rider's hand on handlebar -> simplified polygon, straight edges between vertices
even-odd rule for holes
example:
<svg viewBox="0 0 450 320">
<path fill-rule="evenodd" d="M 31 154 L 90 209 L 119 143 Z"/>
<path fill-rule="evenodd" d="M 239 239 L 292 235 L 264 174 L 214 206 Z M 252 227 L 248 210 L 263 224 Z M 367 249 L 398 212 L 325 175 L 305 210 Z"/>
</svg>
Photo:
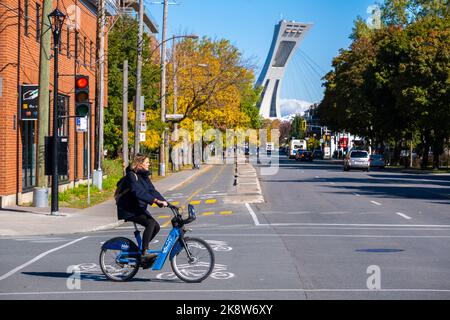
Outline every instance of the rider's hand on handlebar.
<svg viewBox="0 0 450 320">
<path fill-rule="evenodd" d="M 167 201 L 163 201 L 157 200 L 154 202 L 159 206 L 157 207 L 164 208 L 165 208 L 169 206 L 168 202 Z"/>
</svg>

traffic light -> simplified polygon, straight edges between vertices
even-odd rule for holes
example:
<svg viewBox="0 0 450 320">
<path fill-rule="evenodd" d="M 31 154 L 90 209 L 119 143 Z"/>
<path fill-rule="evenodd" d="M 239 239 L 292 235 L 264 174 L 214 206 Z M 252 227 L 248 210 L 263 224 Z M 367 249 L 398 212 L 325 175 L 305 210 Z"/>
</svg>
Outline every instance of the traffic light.
<svg viewBox="0 0 450 320">
<path fill-rule="evenodd" d="M 75 112 L 76 116 L 81 118 L 86 117 L 89 113 L 90 104 L 89 99 L 89 77 L 82 75 L 76 75 L 75 80 Z"/>
</svg>

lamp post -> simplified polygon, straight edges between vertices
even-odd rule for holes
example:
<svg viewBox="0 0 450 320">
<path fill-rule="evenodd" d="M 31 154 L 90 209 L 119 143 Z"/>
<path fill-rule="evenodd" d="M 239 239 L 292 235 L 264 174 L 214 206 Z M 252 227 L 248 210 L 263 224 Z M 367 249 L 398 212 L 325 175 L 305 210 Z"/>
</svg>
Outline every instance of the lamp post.
<svg viewBox="0 0 450 320">
<path fill-rule="evenodd" d="M 58 163 L 58 146 L 59 142 L 58 131 L 58 76 L 59 78 L 58 69 L 58 59 L 59 51 L 58 53 L 63 24 L 66 17 L 57 7 L 53 12 L 48 15 L 49 22 L 52 28 L 54 51 L 54 80 L 53 113 L 53 130 L 52 153 L 52 186 L 51 195 L 52 193 L 51 202 L 51 215 L 55 216 L 59 215 L 58 190 L 58 180 L 59 176 Z"/>
</svg>

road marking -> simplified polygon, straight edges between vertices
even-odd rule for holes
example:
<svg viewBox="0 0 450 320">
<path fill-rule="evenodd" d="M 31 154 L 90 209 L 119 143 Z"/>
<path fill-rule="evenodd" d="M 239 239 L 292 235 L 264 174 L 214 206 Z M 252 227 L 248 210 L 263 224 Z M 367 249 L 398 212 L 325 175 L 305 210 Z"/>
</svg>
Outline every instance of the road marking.
<svg viewBox="0 0 450 320">
<path fill-rule="evenodd" d="M 245 205 L 247 208 L 255 224 L 255 226 L 259 226 L 261 225 L 255 213 L 251 207 L 247 202 Z"/>
<path fill-rule="evenodd" d="M 405 214 L 398 212 L 396 214 L 408 220 L 409 220 L 413 219 Z"/>
<path fill-rule="evenodd" d="M 233 211 L 223 211 L 219 213 L 222 215 L 229 215 L 233 214 Z"/>
<path fill-rule="evenodd" d="M 34 295 L 38 296 L 49 295 L 81 295 L 94 294 L 98 295 L 113 294 L 149 294 L 154 293 L 158 294 L 165 293 L 225 293 L 263 293 L 267 292 L 274 293 L 299 293 L 303 292 L 320 293 L 346 292 L 355 293 L 370 293 L 374 294 L 385 293 L 450 293 L 450 289 L 382 289 L 378 290 L 362 289 L 286 289 L 268 288 L 266 289 L 187 289 L 173 290 L 175 289 L 158 290 L 154 289 L 150 290 L 125 290 L 103 291 L 71 291 L 49 292 L 24 292 L 4 293 L 0 293 L 0 296 L 21 296 Z"/>
<path fill-rule="evenodd" d="M 210 216 L 215 215 L 215 212 L 206 212 L 201 215 L 203 216 Z"/>
<path fill-rule="evenodd" d="M 357 193 L 354 193 L 352 194 L 358 197 L 362 196 L 361 195 Z"/>
<path fill-rule="evenodd" d="M 59 247 L 50 250 L 43 253 L 31 260 L 26 263 L 21 265 L 2 276 L 0 277 L 0 281 L 5 279 L 28 266 L 39 260 L 52 253 L 62 249 L 76 243 L 88 238 L 90 237 L 84 237 L 79 239 L 78 239 Z"/>
<path fill-rule="evenodd" d="M 215 199 L 208 199 L 210 200 L 206 200 L 205 203 L 208 204 L 213 204 L 217 203 L 217 200 Z"/>
<path fill-rule="evenodd" d="M 221 175 L 227 166 L 222 166 L 222 167 L 209 184 L 205 186 L 198 189 L 191 194 L 187 199 L 182 206 L 183 210 L 185 208 L 187 203 L 188 203 L 197 195 L 204 190 L 208 188 L 216 182 L 217 180 Z M 212 167 L 213 166 L 209 167 L 212 168 Z"/>
<path fill-rule="evenodd" d="M 375 205 L 379 206 L 383 205 L 380 203 L 375 201 L 371 201 L 371 203 Z"/>
<path fill-rule="evenodd" d="M 181 203 L 179 202 L 172 202 L 171 204 L 175 206 L 177 206 Z"/>
<path fill-rule="evenodd" d="M 171 219 L 169 220 L 165 223 L 162 225 L 161 224 L 161 228 L 165 228 L 168 227 L 172 220 Z"/>
<path fill-rule="evenodd" d="M 195 201 L 191 201 L 190 204 L 193 205 L 200 205 L 201 203 L 201 201 L 197 200 L 193 200 Z"/>
<path fill-rule="evenodd" d="M 163 216 L 159 216 L 158 218 L 163 219 L 168 219 L 172 217 L 168 215 L 161 215 Z"/>
<path fill-rule="evenodd" d="M 318 226 L 341 227 L 403 227 L 410 228 L 414 227 L 419 228 L 432 228 L 449 229 L 450 225 L 410 225 L 388 224 L 332 224 L 310 223 L 279 223 L 265 224 L 261 224 L 258 222 L 257 226 L 265 227 L 278 226 Z"/>
</svg>

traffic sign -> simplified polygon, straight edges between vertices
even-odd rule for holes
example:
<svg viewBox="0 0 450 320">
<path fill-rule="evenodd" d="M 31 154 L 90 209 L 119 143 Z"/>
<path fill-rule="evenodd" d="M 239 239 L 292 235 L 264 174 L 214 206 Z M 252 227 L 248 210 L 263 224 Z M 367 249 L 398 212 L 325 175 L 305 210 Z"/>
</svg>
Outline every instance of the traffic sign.
<svg viewBox="0 0 450 320">
<path fill-rule="evenodd" d="M 87 117 L 77 117 L 76 120 L 76 131 L 81 133 L 82 132 L 87 132 L 88 130 L 88 121 Z"/>
</svg>

